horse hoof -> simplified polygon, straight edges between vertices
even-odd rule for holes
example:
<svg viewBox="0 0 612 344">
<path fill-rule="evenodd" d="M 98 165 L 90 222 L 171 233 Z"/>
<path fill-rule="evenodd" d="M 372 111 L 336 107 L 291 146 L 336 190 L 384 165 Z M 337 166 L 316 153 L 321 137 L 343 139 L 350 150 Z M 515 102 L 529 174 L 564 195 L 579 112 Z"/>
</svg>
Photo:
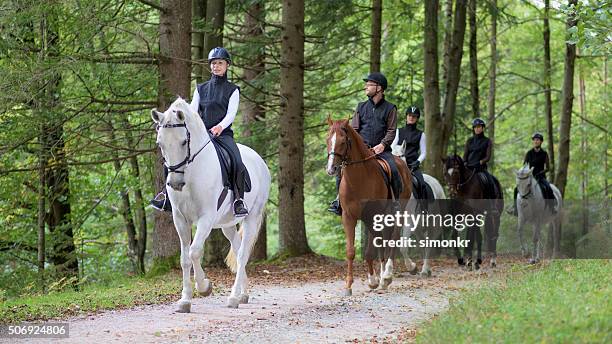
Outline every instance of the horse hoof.
<svg viewBox="0 0 612 344">
<path fill-rule="evenodd" d="M 240 304 L 248 304 L 249 300 L 249 295 L 247 294 L 241 294 L 239 300 Z"/>
<path fill-rule="evenodd" d="M 181 313 L 190 313 L 191 309 L 191 302 L 187 301 L 179 301 L 177 305 L 177 309 L 176 312 Z"/>
<path fill-rule="evenodd" d="M 465 258 L 461 257 L 457 259 L 457 262 L 459 266 L 464 266 L 466 264 L 464 259 Z"/>
<path fill-rule="evenodd" d="M 343 291 L 342 296 L 347 297 L 353 296 L 352 295 L 352 289 L 343 289 Z"/>
<path fill-rule="evenodd" d="M 533 265 L 538 263 L 540 261 L 536 259 L 530 259 L 529 262 L 529 264 Z"/>
<path fill-rule="evenodd" d="M 414 268 L 408 272 L 412 275 L 416 275 L 418 271 L 417 266 L 418 265 L 414 264 Z"/>
<path fill-rule="evenodd" d="M 420 274 L 421 277 L 431 277 L 432 275 L 432 274 L 431 270 L 424 270 L 426 271 L 422 271 Z"/>
<path fill-rule="evenodd" d="M 368 284 L 369 289 L 374 290 L 377 288 L 378 288 L 379 284 Z"/>
<path fill-rule="evenodd" d="M 240 299 L 237 297 L 229 297 L 227 302 L 227 306 L 228 308 L 232 308 L 237 309 L 240 302 Z"/>
<path fill-rule="evenodd" d="M 381 285 L 380 284 L 380 289 L 385 291 L 392 282 L 392 278 L 391 277 L 389 278 L 383 278 Z"/>
<path fill-rule="evenodd" d="M 497 265 L 496 262 L 491 262 L 491 266 L 492 268 L 496 268 Z"/>
<path fill-rule="evenodd" d="M 204 279 L 203 283 L 201 284 L 197 282 L 196 283 L 196 288 L 200 296 L 205 297 L 210 296 L 212 293 L 212 284 L 209 279 Z"/>
</svg>

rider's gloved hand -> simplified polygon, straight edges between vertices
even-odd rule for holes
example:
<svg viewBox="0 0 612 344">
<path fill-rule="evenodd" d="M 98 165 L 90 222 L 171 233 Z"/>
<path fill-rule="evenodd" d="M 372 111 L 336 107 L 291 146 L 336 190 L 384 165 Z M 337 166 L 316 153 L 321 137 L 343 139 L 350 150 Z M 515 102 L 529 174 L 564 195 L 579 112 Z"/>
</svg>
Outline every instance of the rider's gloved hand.
<svg viewBox="0 0 612 344">
<path fill-rule="evenodd" d="M 415 161 L 411 163 L 409 167 L 410 167 L 411 171 L 412 170 L 418 169 L 418 168 L 420 165 L 420 161 L 416 160 Z"/>
</svg>

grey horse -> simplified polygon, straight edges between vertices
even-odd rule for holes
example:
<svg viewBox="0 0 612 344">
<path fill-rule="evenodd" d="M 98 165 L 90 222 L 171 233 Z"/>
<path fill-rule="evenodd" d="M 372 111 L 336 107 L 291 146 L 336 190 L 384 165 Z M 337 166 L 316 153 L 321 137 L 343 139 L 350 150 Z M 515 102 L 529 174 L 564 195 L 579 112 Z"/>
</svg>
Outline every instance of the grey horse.
<svg viewBox="0 0 612 344">
<path fill-rule="evenodd" d="M 533 238 L 533 245 L 532 255 L 529 263 L 533 264 L 538 262 L 543 258 L 541 234 L 542 227 L 550 223 L 553 227 L 553 236 L 554 246 L 558 245 L 558 237 L 561 219 L 562 198 L 559 190 L 555 185 L 550 184 L 557 202 L 557 208 L 555 212 L 547 206 L 542 191 L 532 173 L 533 169 L 526 164 L 521 169 L 516 172 L 516 180 L 518 192 L 517 198 L 518 222 L 517 226 L 522 253 L 524 257 L 528 257 L 528 252 L 525 246 L 523 238 L 523 229 L 526 224 L 530 223 L 534 225 Z M 555 247 L 553 252 L 558 252 L 558 247 Z"/>
</svg>

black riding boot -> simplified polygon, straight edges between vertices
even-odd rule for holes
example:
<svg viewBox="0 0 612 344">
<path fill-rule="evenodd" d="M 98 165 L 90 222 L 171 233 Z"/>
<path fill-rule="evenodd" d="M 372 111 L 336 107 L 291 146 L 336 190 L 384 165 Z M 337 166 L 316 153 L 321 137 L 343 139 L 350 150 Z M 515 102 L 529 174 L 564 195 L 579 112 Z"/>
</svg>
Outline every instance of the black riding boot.
<svg viewBox="0 0 612 344">
<path fill-rule="evenodd" d="M 163 190 L 159 193 L 152 199 L 150 201 L 151 206 L 157 210 L 171 212 L 172 210 L 171 203 L 168 197 L 167 198 L 166 190 Z M 166 179 L 168 175 L 168 170 L 166 166 L 165 165 L 163 166 L 164 170 L 164 175 Z"/>
<path fill-rule="evenodd" d="M 244 182 L 245 184 L 244 175 L 244 171 L 240 171 L 236 177 L 234 195 L 235 193 L 235 199 L 233 204 L 233 208 L 234 216 L 238 217 L 242 217 L 247 216 L 249 212 L 245 204 L 243 199 L 244 195 Z"/>
<path fill-rule="evenodd" d="M 514 200 L 512 204 L 507 210 L 506 212 L 511 215 L 516 216 L 518 216 L 517 203 L 517 198 L 518 190 L 515 186 L 514 191 Z"/>
<path fill-rule="evenodd" d="M 328 207 L 328 211 L 340 216 L 342 215 L 342 210 L 339 199 L 339 195 L 337 194 L 336 198 L 331 203 L 329 209 Z M 337 192 L 339 191 L 339 187 L 341 178 L 339 174 L 337 175 L 336 176 L 336 186 Z"/>
</svg>

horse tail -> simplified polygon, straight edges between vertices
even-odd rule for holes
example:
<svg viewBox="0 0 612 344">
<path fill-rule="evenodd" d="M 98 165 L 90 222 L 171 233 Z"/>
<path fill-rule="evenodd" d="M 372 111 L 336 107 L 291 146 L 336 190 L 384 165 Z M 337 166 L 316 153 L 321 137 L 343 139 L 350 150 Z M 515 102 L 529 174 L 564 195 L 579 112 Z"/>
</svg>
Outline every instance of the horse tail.
<svg viewBox="0 0 612 344">
<path fill-rule="evenodd" d="M 237 273 L 237 258 L 236 254 L 231 246 L 230 249 L 225 259 L 225 262 L 228 267 L 233 273 Z M 249 252 L 251 252 L 257 240 L 259 233 L 260 228 L 265 216 L 265 207 L 258 219 L 257 224 L 255 236 L 251 243 L 250 242 Z M 239 229 L 237 234 L 242 238 L 243 232 L 243 226 L 241 222 L 239 225 Z"/>
</svg>

